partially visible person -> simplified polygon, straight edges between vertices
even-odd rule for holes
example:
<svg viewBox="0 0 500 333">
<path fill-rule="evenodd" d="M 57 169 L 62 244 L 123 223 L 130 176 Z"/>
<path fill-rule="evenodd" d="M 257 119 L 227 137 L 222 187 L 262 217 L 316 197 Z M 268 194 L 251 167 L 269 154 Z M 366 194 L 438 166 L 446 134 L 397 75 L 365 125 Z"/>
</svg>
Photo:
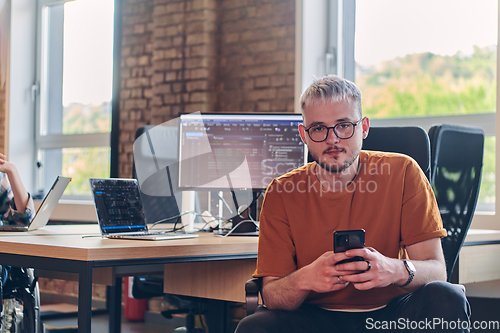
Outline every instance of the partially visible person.
<svg viewBox="0 0 500 333">
<path fill-rule="evenodd" d="M 6 156 L 0 153 L 0 220 L 2 224 L 21 225 L 28 225 L 34 216 L 34 204 L 30 195 L 26 190 L 19 175 L 15 165 L 7 161 Z"/>
<path fill-rule="evenodd" d="M 21 225 L 28 225 L 34 217 L 34 204 L 32 198 L 26 190 L 22 182 L 15 165 L 7 161 L 6 156 L 0 153 L 0 224 Z M 1 284 L 3 285 L 7 279 L 8 271 L 5 266 L 0 266 L 0 272 Z"/>
</svg>

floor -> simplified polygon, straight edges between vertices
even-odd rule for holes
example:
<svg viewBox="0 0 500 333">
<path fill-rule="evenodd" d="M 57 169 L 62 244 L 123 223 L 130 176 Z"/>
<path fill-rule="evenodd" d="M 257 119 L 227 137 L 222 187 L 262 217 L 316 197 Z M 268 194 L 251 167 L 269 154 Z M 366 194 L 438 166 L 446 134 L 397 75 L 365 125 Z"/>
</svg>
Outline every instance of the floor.
<svg viewBox="0 0 500 333">
<path fill-rule="evenodd" d="M 148 324 L 137 322 L 128 322 L 127 320 L 123 320 L 121 330 L 122 333 L 159 333 L 163 333 L 174 332 L 174 329 L 171 327 L 161 325 L 146 323 Z M 99 314 L 92 317 L 91 332 L 108 332 L 108 314 Z M 43 323 L 52 325 L 48 327 L 56 327 L 60 328 L 65 327 L 76 327 L 77 323 L 77 318 L 76 317 L 72 318 L 66 318 L 43 320 Z M 57 333 L 57 330 L 52 331 Z"/>
<path fill-rule="evenodd" d="M 184 332 L 180 328 L 184 323 L 184 318 L 176 318 L 169 320 L 163 318 L 160 314 L 150 313 L 146 313 L 145 322 L 129 321 L 122 317 L 121 333 L 157 333 Z M 60 307 L 55 309 L 46 306 L 42 308 L 42 322 L 46 327 L 47 331 L 51 333 L 59 332 L 64 333 L 74 332 L 70 328 L 77 328 L 77 306 L 65 304 L 62 311 Z M 109 332 L 109 319 L 108 314 L 103 311 L 95 311 L 92 317 L 91 332 Z M 66 330 L 63 328 L 69 328 Z"/>
<path fill-rule="evenodd" d="M 213 329 L 217 330 L 221 329 L 221 325 L 226 327 L 227 332 L 234 332 L 239 320 L 247 314 L 243 303 L 231 303 L 215 300 L 204 300 L 203 321 L 200 321 L 200 316 L 194 315 L 195 327 L 202 328 L 210 324 Z M 150 333 L 162 332 L 163 333 L 184 332 L 186 323 L 185 314 L 173 314 L 172 319 L 167 319 L 162 316 L 157 308 L 153 305 L 154 310 L 145 311 L 144 322 L 128 321 L 122 313 L 122 321 L 121 332 L 126 333 L 133 333 L 137 332 Z M 74 329 L 63 330 L 64 327 L 77 328 L 77 320 L 78 306 L 75 304 L 60 303 L 56 304 L 46 304 L 41 305 L 41 321 L 46 327 L 46 333 L 75 333 Z M 101 302 L 95 302 L 93 312 L 91 327 L 91 332 L 109 332 L 109 317 L 105 309 L 105 303 Z M 220 315 L 225 312 L 227 315 Z M 226 318 L 229 314 L 230 318 Z"/>
<path fill-rule="evenodd" d="M 122 333 L 148 332 L 146 333 L 166 332 L 163 327 L 155 325 L 145 325 L 141 323 L 124 323 L 122 326 Z M 63 319 L 58 319 L 44 320 L 43 323 L 46 324 L 52 324 L 50 325 L 46 325 L 46 329 L 50 329 L 50 332 L 57 332 L 57 330 L 61 329 L 68 327 L 76 327 L 76 318 L 65 318 Z M 91 328 L 92 332 L 108 332 L 108 321 L 107 315 L 99 315 L 93 317 L 92 322 Z M 59 329 L 54 329 L 56 327 Z"/>
</svg>

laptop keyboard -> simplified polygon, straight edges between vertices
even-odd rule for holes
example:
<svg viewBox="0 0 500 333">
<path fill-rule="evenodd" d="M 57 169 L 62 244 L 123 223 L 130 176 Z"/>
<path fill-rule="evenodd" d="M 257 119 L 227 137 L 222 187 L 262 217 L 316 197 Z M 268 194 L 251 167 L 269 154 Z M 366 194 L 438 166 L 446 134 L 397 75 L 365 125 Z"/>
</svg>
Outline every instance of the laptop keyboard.
<svg viewBox="0 0 500 333">
<path fill-rule="evenodd" d="M 118 235 L 114 235 L 117 236 L 131 236 L 133 237 L 138 236 L 136 237 L 143 236 L 152 236 L 161 235 L 165 235 L 165 232 L 149 232 L 145 233 L 130 233 Z"/>
</svg>

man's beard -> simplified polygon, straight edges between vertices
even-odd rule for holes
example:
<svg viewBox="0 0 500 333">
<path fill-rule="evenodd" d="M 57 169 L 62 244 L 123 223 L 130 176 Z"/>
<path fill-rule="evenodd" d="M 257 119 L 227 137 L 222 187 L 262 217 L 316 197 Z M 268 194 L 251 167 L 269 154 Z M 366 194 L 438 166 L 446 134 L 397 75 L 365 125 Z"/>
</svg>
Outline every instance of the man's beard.
<svg viewBox="0 0 500 333">
<path fill-rule="evenodd" d="M 320 161 L 317 157 L 311 154 L 313 161 L 314 161 L 322 168 L 327 171 L 331 173 L 340 173 L 349 168 L 356 160 L 359 155 L 359 152 L 353 156 L 352 159 L 346 161 L 339 165 L 330 165 Z M 328 150 L 324 152 L 326 153 Z"/>
</svg>

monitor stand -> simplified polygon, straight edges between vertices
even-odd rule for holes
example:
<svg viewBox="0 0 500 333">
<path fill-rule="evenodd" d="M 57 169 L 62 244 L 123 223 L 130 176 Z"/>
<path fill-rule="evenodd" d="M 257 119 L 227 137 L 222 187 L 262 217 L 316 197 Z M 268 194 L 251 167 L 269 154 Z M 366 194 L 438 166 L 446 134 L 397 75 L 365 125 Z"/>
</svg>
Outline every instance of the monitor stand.
<svg viewBox="0 0 500 333">
<path fill-rule="evenodd" d="M 251 216 L 255 221 L 257 218 L 257 199 L 260 195 L 260 191 L 254 191 L 252 204 L 243 212 L 243 216 L 237 215 L 232 218 L 232 222 L 233 228 L 229 230 L 217 230 L 213 233 L 219 235 L 238 236 L 258 236 L 259 234 L 257 227 L 250 218 L 250 213 L 256 216 Z M 233 198 L 236 208 L 238 206 L 234 192 L 232 192 Z M 240 223 L 245 220 L 247 222 Z"/>
<path fill-rule="evenodd" d="M 236 229 L 233 228 L 229 230 L 215 230 L 213 234 L 220 235 L 224 235 L 228 234 L 228 236 L 258 236 L 259 232 L 255 224 L 247 218 L 243 218 L 239 216 L 232 217 L 233 225 L 234 226 L 237 226 Z M 244 220 L 248 221 L 243 223 L 239 225 L 237 224 Z"/>
<path fill-rule="evenodd" d="M 196 215 L 193 213 L 195 210 L 196 191 L 182 191 L 182 199 L 181 208 L 182 206 L 181 212 L 191 212 L 182 216 L 181 219 L 185 232 L 190 233 L 194 232 L 194 222 Z"/>
</svg>

